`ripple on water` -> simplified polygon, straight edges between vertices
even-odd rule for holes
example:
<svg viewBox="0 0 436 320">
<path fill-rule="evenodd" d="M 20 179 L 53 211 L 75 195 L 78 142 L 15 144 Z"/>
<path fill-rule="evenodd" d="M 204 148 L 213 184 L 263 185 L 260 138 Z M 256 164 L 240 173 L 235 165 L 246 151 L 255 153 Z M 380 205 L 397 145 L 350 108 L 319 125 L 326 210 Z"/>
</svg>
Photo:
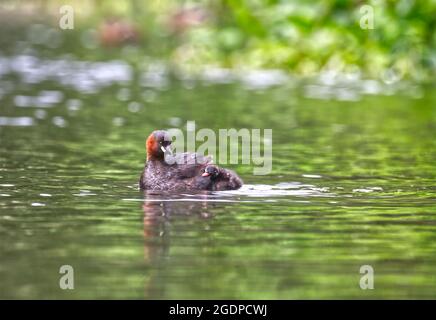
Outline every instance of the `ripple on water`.
<svg viewBox="0 0 436 320">
<path fill-rule="evenodd" d="M 384 190 L 380 187 L 368 187 L 366 188 L 358 188 L 351 190 L 355 193 L 369 193 L 377 191 L 382 191 Z"/>
<path fill-rule="evenodd" d="M 33 126 L 35 123 L 34 119 L 31 117 L 0 117 L 0 126 Z"/>
<path fill-rule="evenodd" d="M 80 190 L 80 193 L 76 193 L 72 195 L 74 196 L 81 197 L 90 196 L 94 196 L 98 194 L 94 193 L 90 192 L 92 191 L 86 190 Z"/>
<path fill-rule="evenodd" d="M 45 108 L 54 106 L 56 104 L 60 103 L 63 99 L 64 95 L 61 91 L 55 90 L 43 90 L 36 96 L 16 95 L 14 98 L 14 102 L 15 106 L 24 108 L 31 107 Z"/>
<path fill-rule="evenodd" d="M 319 179 L 323 177 L 321 175 L 309 174 L 303 174 L 302 177 L 309 178 Z"/>
<path fill-rule="evenodd" d="M 31 202 L 31 206 L 36 207 L 46 206 L 45 205 L 44 203 L 33 202 L 32 204 Z"/>
<path fill-rule="evenodd" d="M 328 188 L 317 187 L 309 184 L 302 184 L 298 182 L 285 182 L 274 185 L 258 184 L 252 185 L 248 184 L 244 185 L 238 190 L 220 191 L 215 191 L 206 193 L 196 193 L 192 194 L 184 193 L 174 194 L 176 193 L 152 192 L 152 197 L 147 197 L 147 201 L 165 202 L 178 201 L 187 201 L 222 202 L 253 202 L 262 201 L 273 202 L 282 201 L 284 197 L 333 197 L 334 195 L 328 192 Z M 123 201 L 143 201 L 143 198 L 124 198 Z M 268 199 L 270 198 L 279 198 L 277 199 Z"/>
<path fill-rule="evenodd" d="M 266 185 L 262 184 L 250 185 L 244 185 L 241 189 L 228 191 L 224 191 L 216 194 L 229 195 L 237 195 L 251 197 L 259 197 L 263 198 L 274 197 L 288 196 L 303 197 L 329 197 L 333 195 L 328 192 L 328 188 L 322 188 L 307 184 L 302 184 L 298 182 L 283 182 L 275 185 Z"/>
<path fill-rule="evenodd" d="M 57 59 L 53 60 L 45 59 L 41 59 L 29 54 L 27 55 L 23 54 L 12 57 L 6 57 L 1 59 L 0 63 L 3 68 L 3 74 L 15 73 L 19 75 L 23 82 L 33 84 L 49 80 L 57 81 L 62 84 L 73 88 L 84 93 L 94 93 L 99 89 L 115 83 L 124 83 L 132 80 L 132 67 L 123 61 L 116 60 L 104 62 L 93 62 L 81 61 L 70 59 Z M 56 91 L 42 91 L 38 97 L 21 96 L 14 101 L 18 106 L 29 107 L 36 104 L 50 106 L 51 104 L 60 102 L 63 98 L 63 93 Z"/>
</svg>

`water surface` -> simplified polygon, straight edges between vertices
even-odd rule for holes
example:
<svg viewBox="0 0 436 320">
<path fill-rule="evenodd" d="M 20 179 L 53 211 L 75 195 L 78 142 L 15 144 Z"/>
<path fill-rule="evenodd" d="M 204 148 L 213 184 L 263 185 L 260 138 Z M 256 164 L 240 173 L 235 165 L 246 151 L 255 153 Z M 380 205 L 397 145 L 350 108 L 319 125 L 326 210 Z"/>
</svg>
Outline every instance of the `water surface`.
<svg viewBox="0 0 436 320">
<path fill-rule="evenodd" d="M 321 78 L 309 84 L 296 84 L 272 73 L 231 77 L 225 72 L 210 71 L 197 79 L 174 80 L 159 64 L 141 72 L 120 61 L 93 63 L 70 58 L 44 59 L 28 54 L 1 57 L 0 81 L 0 298 L 136 298 L 143 299 L 202 298 L 281 299 L 312 298 L 436 298 L 435 112 L 436 93 L 409 84 L 393 86 L 362 80 L 328 83 Z M 189 119 L 196 121 L 197 128 L 273 128 L 273 170 L 268 176 L 253 176 L 251 165 L 229 166 L 238 172 L 247 184 L 241 190 L 208 194 L 156 194 L 139 192 L 137 181 L 144 162 L 144 139 L 153 129 L 183 127 Z M 70 264 L 75 270 L 75 290 L 59 289 L 59 267 Z M 370 264 L 375 270 L 375 290 L 360 290 L 359 267 Z"/>
</svg>

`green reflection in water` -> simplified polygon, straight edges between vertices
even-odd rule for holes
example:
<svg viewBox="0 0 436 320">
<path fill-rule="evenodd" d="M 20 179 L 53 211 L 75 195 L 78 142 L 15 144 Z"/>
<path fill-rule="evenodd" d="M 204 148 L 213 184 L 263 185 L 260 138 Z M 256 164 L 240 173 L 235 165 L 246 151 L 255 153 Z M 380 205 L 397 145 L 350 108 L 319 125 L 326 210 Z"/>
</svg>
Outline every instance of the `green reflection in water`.
<svg viewBox="0 0 436 320">
<path fill-rule="evenodd" d="M 311 298 L 436 298 L 436 264 L 435 147 L 435 93 L 429 90 L 419 99 L 410 98 L 406 91 L 390 96 L 365 96 L 357 101 L 331 101 L 305 98 L 299 89 L 284 87 L 259 91 L 248 90 L 239 84 L 219 85 L 194 84 L 191 89 L 176 81 L 164 90 L 144 89 L 134 81 L 123 85 L 113 85 L 94 94 L 81 94 L 52 81 L 28 86 L 13 78 L 7 78 L 14 88 L 1 99 L 1 117 L 31 116 L 36 124 L 28 127 L 0 126 L 0 298 L 11 298 Z M 144 161 L 144 139 L 153 129 L 173 127 L 171 118 L 178 118 L 181 125 L 194 119 L 198 128 L 273 128 L 273 172 L 267 176 L 252 176 L 252 166 L 234 166 L 248 185 L 242 191 L 228 194 L 171 196 L 143 194 L 137 190 L 136 183 Z M 22 108 L 14 106 L 14 97 L 18 95 L 36 95 L 47 88 L 63 92 L 64 98 L 37 119 L 34 107 Z M 59 289 L 59 267 L 66 263 L 75 267 L 75 289 L 67 292 Z M 375 290 L 362 291 L 359 287 L 359 269 L 365 263 L 375 268 Z M 68 107 L 68 99 L 80 99 L 81 107 L 77 110 Z M 132 100 L 141 103 L 139 108 L 127 108 Z M 119 96 L 129 95 L 125 102 Z"/>
</svg>

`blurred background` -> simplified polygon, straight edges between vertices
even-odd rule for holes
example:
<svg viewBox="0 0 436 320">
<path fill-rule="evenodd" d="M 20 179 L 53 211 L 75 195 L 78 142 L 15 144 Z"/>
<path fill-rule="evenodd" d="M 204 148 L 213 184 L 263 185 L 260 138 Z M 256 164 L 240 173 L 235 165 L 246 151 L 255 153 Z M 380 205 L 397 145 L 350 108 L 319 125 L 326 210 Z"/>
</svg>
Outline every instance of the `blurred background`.
<svg viewBox="0 0 436 320">
<path fill-rule="evenodd" d="M 311 1 L 290 1 L 268 0 L 239 1 L 227 0 L 195 1 L 175 1 L 167 0 L 145 1 L 136 0 L 120 1 L 75 0 L 68 3 L 61 1 L 9 1 L 3 1 L 0 8 L 2 25 L 1 49 L 5 53 L 24 52 L 33 48 L 43 54 L 54 55 L 66 52 L 77 58 L 94 60 L 120 57 L 138 67 L 149 59 L 160 59 L 187 72 L 198 72 L 208 66 L 243 69 L 262 68 L 277 68 L 302 76 L 313 76 L 325 71 L 345 73 L 384 80 L 390 82 L 408 79 L 415 81 L 424 81 L 434 79 L 436 66 L 435 1 L 400 0 L 348 1 L 341 0 Z M 59 28 L 60 13 L 59 8 L 66 4 L 74 8 L 74 30 L 64 31 Z M 22 41 L 13 45 L 9 42 L 20 34 Z M 368 26 L 374 29 L 363 29 L 368 18 L 373 20 Z M 11 27 L 15 32 L 6 32 Z"/>
<path fill-rule="evenodd" d="M 108 0 L 34 1 L 0 1 L 0 298 L 17 299 L 51 298 L 223 299 L 400 298 L 436 298 L 436 209 L 435 205 L 436 121 L 436 0 L 360 1 L 329 0 L 313 1 L 246 0 L 170 1 Z M 195 121 L 197 129 L 272 129 L 273 166 L 270 175 L 253 176 L 253 163 L 232 165 L 246 184 L 240 191 L 198 195 L 156 195 L 139 192 L 137 182 L 145 160 L 144 139 L 155 129 L 176 128 L 186 130 L 186 121 Z M 59 267 L 71 264 L 75 273 L 75 290 L 64 290 L 59 288 Z M 360 290 L 361 265 L 374 266 L 376 290 Z"/>
</svg>

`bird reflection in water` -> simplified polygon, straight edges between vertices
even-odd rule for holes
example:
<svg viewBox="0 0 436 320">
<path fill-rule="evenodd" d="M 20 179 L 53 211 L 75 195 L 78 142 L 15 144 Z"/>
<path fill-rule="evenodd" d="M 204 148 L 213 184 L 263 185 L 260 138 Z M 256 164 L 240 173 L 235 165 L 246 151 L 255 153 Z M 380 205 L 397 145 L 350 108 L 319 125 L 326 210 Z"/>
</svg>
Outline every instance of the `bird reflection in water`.
<svg viewBox="0 0 436 320">
<path fill-rule="evenodd" d="M 178 234 L 176 227 L 171 223 L 178 219 L 188 217 L 205 221 L 213 217 L 211 210 L 216 204 L 209 201 L 210 197 L 210 192 L 204 191 L 188 197 L 184 196 L 155 191 L 144 191 L 144 201 L 142 206 L 144 215 L 144 258 L 146 265 L 150 267 L 151 273 L 147 276 L 147 280 L 145 284 L 145 296 L 157 298 L 164 296 L 164 283 L 161 278 L 163 272 L 168 266 L 167 262 L 171 255 L 170 251 L 171 245 L 171 233 Z M 204 228 L 204 223 L 200 225 Z"/>
</svg>

